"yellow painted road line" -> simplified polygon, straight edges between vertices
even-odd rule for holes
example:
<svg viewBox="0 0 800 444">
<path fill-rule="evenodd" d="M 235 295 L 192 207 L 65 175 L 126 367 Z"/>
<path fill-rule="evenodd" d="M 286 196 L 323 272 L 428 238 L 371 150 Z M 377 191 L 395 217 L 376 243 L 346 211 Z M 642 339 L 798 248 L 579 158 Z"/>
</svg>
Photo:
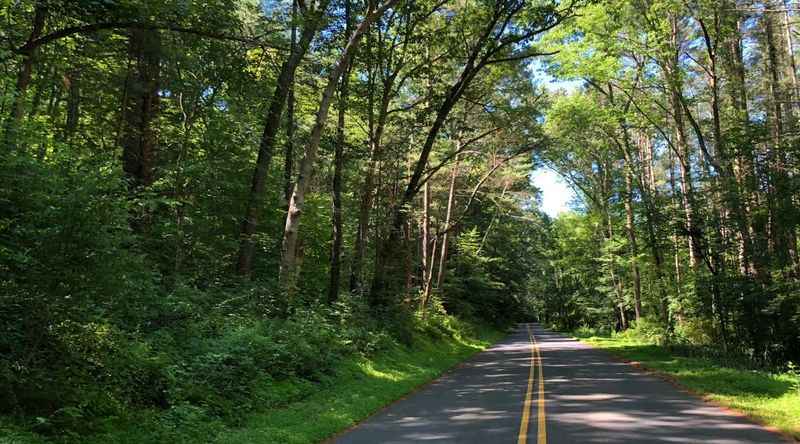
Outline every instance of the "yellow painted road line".
<svg viewBox="0 0 800 444">
<path fill-rule="evenodd" d="M 537 412 L 538 410 L 537 444 L 546 444 L 547 440 L 546 429 L 545 402 L 544 387 L 544 382 L 543 367 L 541 355 L 541 350 L 535 337 L 532 333 L 531 335 L 531 339 L 534 345 L 534 349 L 537 357 L 539 373 L 538 396 L 538 405 Z"/>
<path fill-rule="evenodd" d="M 531 358 L 529 366 L 529 375 L 526 395 L 524 403 L 522 416 L 517 444 L 527 444 L 528 427 L 532 402 L 534 379 L 534 373 L 536 366 L 534 343 L 530 331 L 529 325 L 528 327 L 529 340 L 531 344 Z"/>
</svg>

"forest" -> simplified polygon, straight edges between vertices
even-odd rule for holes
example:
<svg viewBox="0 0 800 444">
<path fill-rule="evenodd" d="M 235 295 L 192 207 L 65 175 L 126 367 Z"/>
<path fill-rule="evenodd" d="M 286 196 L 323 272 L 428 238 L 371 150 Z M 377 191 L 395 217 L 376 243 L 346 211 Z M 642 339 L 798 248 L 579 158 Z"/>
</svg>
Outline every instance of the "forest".
<svg viewBox="0 0 800 444">
<path fill-rule="evenodd" d="M 249 412 L 284 406 L 323 387 L 350 361 L 493 334 L 517 322 L 534 320 L 561 330 L 632 331 L 657 343 L 779 371 L 800 360 L 800 212 L 800 89 L 795 51 L 800 34 L 800 6 L 789 0 L 77 0 L 0 0 L 0 399 L 0 432 L 19 442 L 223 442 L 220 430 L 235 429 Z M 533 171 L 555 170 L 576 194 L 571 210 L 554 216 L 541 211 L 543 193 L 530 181 Z"/>
</svg>

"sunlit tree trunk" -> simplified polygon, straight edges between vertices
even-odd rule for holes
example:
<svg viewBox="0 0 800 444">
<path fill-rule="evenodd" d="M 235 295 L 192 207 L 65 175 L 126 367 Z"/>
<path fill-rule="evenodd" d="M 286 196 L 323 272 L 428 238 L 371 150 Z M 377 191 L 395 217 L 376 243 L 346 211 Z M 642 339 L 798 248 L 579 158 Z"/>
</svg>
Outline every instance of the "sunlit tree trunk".
<svg viewBox="0 0 800 444">
<path fill-rule="evenodd" d="M 345 132 L 345 121 L 348 103 L 348 92 L 350 70 L 348 62 L 341 77 L 339 95 L 337 129 L 334 153 L 334 168 L 332 188 L 332 241 L 330 257 L 330 264 L 328 294 L 329 303 L 335 302 L 338 298 L 340 286 L 341 272 L 341 257 L 343 238 L 342 205 L 342 176 L 344 164 Z M 350 36 L 351 26 L 350 0 L 345 2 L 345 36 Z"/>
<path fill-rule="evenodd" d="M 449 243 L 449 235 L 455 197 L 455 189 L 456 179 L 458 175 L 459 161 L 459 157 L 457 154 L 451 173 L 448 195 L 445 219 L 444 225 L 445 231 L 442 236 L 438 273 L 436 287 L 441 288 L 443 284 L 446 271 L 446 265 Z M 457 150 L 460 150 L 460 145 L 457 145 Z"/>
<path fill-rule="evenodd" d="M 287 115 L 286 120 L 286 142 L 284 152 L 284 197 L 287 207 L 291 195 L 293 182 L 294 150 L 295 126 L 295 84 L 294 73 L 291 73 L 288 88 L 286 110 Z M 290 42 L 290 54 L 296 53 L 297 47 L 297 0 L 292 0 Z"/>
<path fill-rule="evenodd" d="M 374 10 L 369 12 L 351 35 L 341 55 L 328 76 L 327 83 L 321 97 L 314 125 L 311 130 L 304 154 L 299 167 L 299 174 L 290 200 L 283 238 L 280 277 L 283 286 L 291 291 L 294 286 L 296 267 L 295 247 L 297 242 L 299 224 L 318 151 L 321 138 L 332 98 L 339 83 L 339 80 L 346 70 L 365 32 L 373 22 L 377 19 L 389 8 L 399 0 L 387 0 Z"/>
<path fill-rule="evenodd" d="M 236 266 L 237 273 L 241 275 L 250 275 L 252 268 L 252 264 L 255 247 L 253 237 L 256 231 L 263 202 L 266 177 L 273 156 L 275 140 L 281 124 L 284 107 L 296 69 L 302 60 L 322 21 L 322 15 L 330 1 L 322 0 L 318 5 L 317 10 L 308 12 L 304 16 L 304 22 L 300 38 L 295 48 L 283 63 L 270 101 L 260 142 L 258 154 L 252 178 L 251 186 L 240 231 L 240 246 Z"/>
<path fill-rule="evenodd" d="M 626 228 L 631 256 L 631 269 L 633 280 L 635 320 L 639 321 L 642 315 L 641 288 L 641 279 L 638 261 L 638 248 L 634 222 L 633 203 L 632 167 L 630 165 L 631 160 L 629 155 L 626 154 L 626 162 L 629 166 L 626 168 L 625 177 L 626 194 L 624 201 L 626 216 Z"/>
</svg>

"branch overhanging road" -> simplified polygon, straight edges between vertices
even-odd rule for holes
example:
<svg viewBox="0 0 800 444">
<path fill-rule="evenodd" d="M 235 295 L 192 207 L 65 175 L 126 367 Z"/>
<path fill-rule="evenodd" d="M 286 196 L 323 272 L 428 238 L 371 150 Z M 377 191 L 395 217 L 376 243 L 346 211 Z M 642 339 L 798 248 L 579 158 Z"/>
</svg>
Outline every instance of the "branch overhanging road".
<svg viewBox="0 0 800 444">
<path fill-rule="evenodd" d="M 483 444 L 506 443 L 528 444 L 601 443 L 704 443 L 730 444 L 761 443 L 785 443 L 783 438 L 746 419 L 679 391 L 669 383 L 627 364 L 610 359 L 608 354 L 572 339 L 543 329 L 535 324 L 522 324 L 508 337 L 407 398 L 395 403 L 333 440 L 336 444 L 415 443 L 470 443 Z"/>
</svg>

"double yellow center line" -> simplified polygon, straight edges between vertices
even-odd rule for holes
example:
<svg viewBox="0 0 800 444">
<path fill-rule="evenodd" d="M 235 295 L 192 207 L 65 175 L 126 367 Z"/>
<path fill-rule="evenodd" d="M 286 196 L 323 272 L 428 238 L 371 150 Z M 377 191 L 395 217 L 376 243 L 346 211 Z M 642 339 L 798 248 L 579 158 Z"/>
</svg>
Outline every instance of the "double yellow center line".
<svg viewBox="0 0 800 444">
<path fill-rule="evenodd" d="M 529 324 L 527 324 L 527 328 L 530 344 L 531 342 L 531 359 L 529 369 L 529 375 L 527 389 L 518 438 L 518 444 L 527 444 L 528 428 L 531 408 L 533 401 L 533 396 L 535 377 L 535 370 L 538 366 L 538 390 L 537 409 L 538 415 L 537 440 L 537 444 L 546 444 L 546 428 L 545 413 L 544 382 L 543 369 L 540 350 L 535 337 L 532 332 Z"/>
</svg>

